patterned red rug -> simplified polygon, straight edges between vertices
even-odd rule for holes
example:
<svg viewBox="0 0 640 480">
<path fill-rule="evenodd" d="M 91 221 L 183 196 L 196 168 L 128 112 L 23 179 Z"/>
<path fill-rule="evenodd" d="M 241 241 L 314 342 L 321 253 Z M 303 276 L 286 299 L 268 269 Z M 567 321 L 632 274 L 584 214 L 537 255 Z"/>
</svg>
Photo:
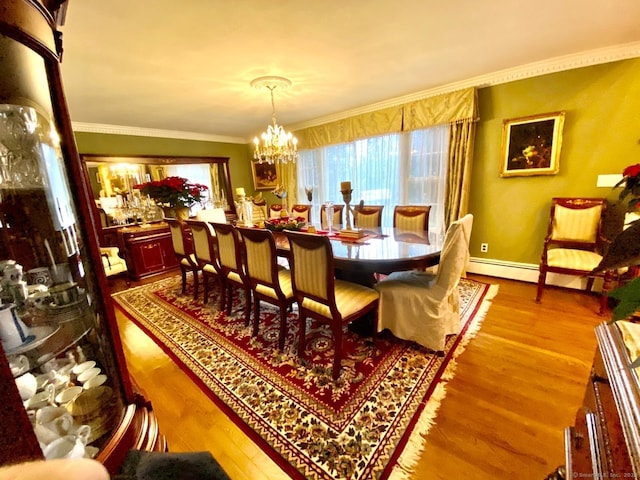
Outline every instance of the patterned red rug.
<svg viewBox="0 0 640 480">
<path fill-rule="evenodd" d="M 300 360 L 297 355 L 297 312 L 291 313 L 284 352 L 277 351 L 278 325 L 277 309 L 263 304 L 258 337 L 251 337 L 251 327 L 244 327 L 242 316 L 243 299 L 237 300 L 230 317 L 217 310 L 219 293 L 216 289 L 207 306 L 192 300 L 192 293 L 181 294 L 180 276 L 114 294 L 115 303 L 141 327 L 192 376 L 200 380 L 200 385 L 292 478 L 321 479 L 346 478 L 350 479 L 387 478 L 398 462 L 406 472 L 422 448 L 419 433 L 425 433 L 435 414 L 435 407 L 427 405 L 446 368 L 476 330 L 497 288 L 479 282 L 463 279 L 460 285 L 463 329 L 460 335 L 448 337 L 444 356 L 438 356 L 414 344 L 396 339 L 386 331 L 374 338 L 361 336 L 350 331 L 345 336 L 341 376 L 335 383 L 331 379 L 332 351 L 331 334 L 323 327 L 311 324 L 314 339 L 309 340 L 305 357 Z"/>
</svg>

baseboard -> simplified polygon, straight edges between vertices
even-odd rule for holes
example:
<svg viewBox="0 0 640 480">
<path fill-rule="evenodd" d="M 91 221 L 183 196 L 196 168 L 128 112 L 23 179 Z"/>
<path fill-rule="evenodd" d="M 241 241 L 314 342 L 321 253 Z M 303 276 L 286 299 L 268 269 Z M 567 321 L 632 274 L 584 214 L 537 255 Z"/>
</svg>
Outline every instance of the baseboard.
<svg viewBox="0 0 640 480">
<path fill-rule="evenodd" d="M 471 273 L 521 281 L 532 283 L 537 283 L 539 274 L 538 265 L 513 262 L 508 262 L 492 259 L 478 258 L 472 257 L 466 271 Z M 586 288 L 587 279 L 574 276 L 549 273 L 547 275 L 546 284 L 566 288 L 582 290 Z M 602 279 L 596 277 L 593 288 L 594 291 L 601 291 L 602 285 Z"/>
</svg>

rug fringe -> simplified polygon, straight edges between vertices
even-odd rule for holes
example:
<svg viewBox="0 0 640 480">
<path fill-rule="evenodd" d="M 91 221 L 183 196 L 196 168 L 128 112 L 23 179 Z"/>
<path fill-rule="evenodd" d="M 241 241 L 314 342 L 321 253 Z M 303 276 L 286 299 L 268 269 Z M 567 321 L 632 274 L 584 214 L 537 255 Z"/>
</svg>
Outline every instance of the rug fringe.
<svg viewBox="0 0 640 480">
<path fill-rule="evenodd" d="M 457 368 L 456 358 L 463 353 L 470 340 L 476 336 L 487 313 L 499 289 L 499 285 L 490 285 L 471 323 L 468 327 L 454 353 L 452 358 L 442 374 L 439 382 L 436 386 L 417 422 L 404 449 L 398 458 L 397 463 L 393 468 L 389 476 L 389 480 L 409 480 L 415 472 L 415 468 L 424 450 L 428 433 L 435 424 L 438 411 L 442 402 L 446 396 L 446 385 L 455 375 Z"/>
</svg>

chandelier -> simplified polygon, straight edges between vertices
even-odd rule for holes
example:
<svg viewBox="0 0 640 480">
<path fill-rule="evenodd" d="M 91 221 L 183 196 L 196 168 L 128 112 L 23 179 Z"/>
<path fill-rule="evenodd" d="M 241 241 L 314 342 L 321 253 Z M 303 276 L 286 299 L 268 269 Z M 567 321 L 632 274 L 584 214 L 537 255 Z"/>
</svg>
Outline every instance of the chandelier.
<svg viewBox="0 0 640 480">
<path fill-rule="evenodd" d="M 298 156 L 297 147 L 297 140 L 290 132 L 286 132 L 283 127 L 277 124 L 276 119 L 274 97 L 274 90 L 278 87 L 283 89 L 291 86 L 291 81 L 287 78 L 275 76 L 267 76 L 254 79 L 250 84 L 255 88 L 260 88 L 265 87 L 269 89 L 271 94 L 272 112 L 272 124 L 268 126 L 267 131 L 261 134 L 262 143 L 257 136 L 254 139 L 255 146 L 254 157 L 260 163 L 266 162 L 270 164 L 281 163 L 296 162 Z"/>
</svg>

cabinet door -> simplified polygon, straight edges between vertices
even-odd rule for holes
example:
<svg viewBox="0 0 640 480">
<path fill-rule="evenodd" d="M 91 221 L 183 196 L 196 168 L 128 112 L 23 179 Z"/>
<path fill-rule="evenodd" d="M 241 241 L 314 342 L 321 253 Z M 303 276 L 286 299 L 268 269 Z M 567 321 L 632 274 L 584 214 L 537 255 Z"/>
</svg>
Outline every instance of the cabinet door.
<svg viewBox="0 0 640 480">
<path fill-rule="evenodd" d="M 161 241 L 155 240 L 157 241 L 150 241 L 146 243 L 138 245 L 134 248 L 135 254 L 139 259 L 142 274 L 164 270 L 164 251 Z"/>
</svg>

